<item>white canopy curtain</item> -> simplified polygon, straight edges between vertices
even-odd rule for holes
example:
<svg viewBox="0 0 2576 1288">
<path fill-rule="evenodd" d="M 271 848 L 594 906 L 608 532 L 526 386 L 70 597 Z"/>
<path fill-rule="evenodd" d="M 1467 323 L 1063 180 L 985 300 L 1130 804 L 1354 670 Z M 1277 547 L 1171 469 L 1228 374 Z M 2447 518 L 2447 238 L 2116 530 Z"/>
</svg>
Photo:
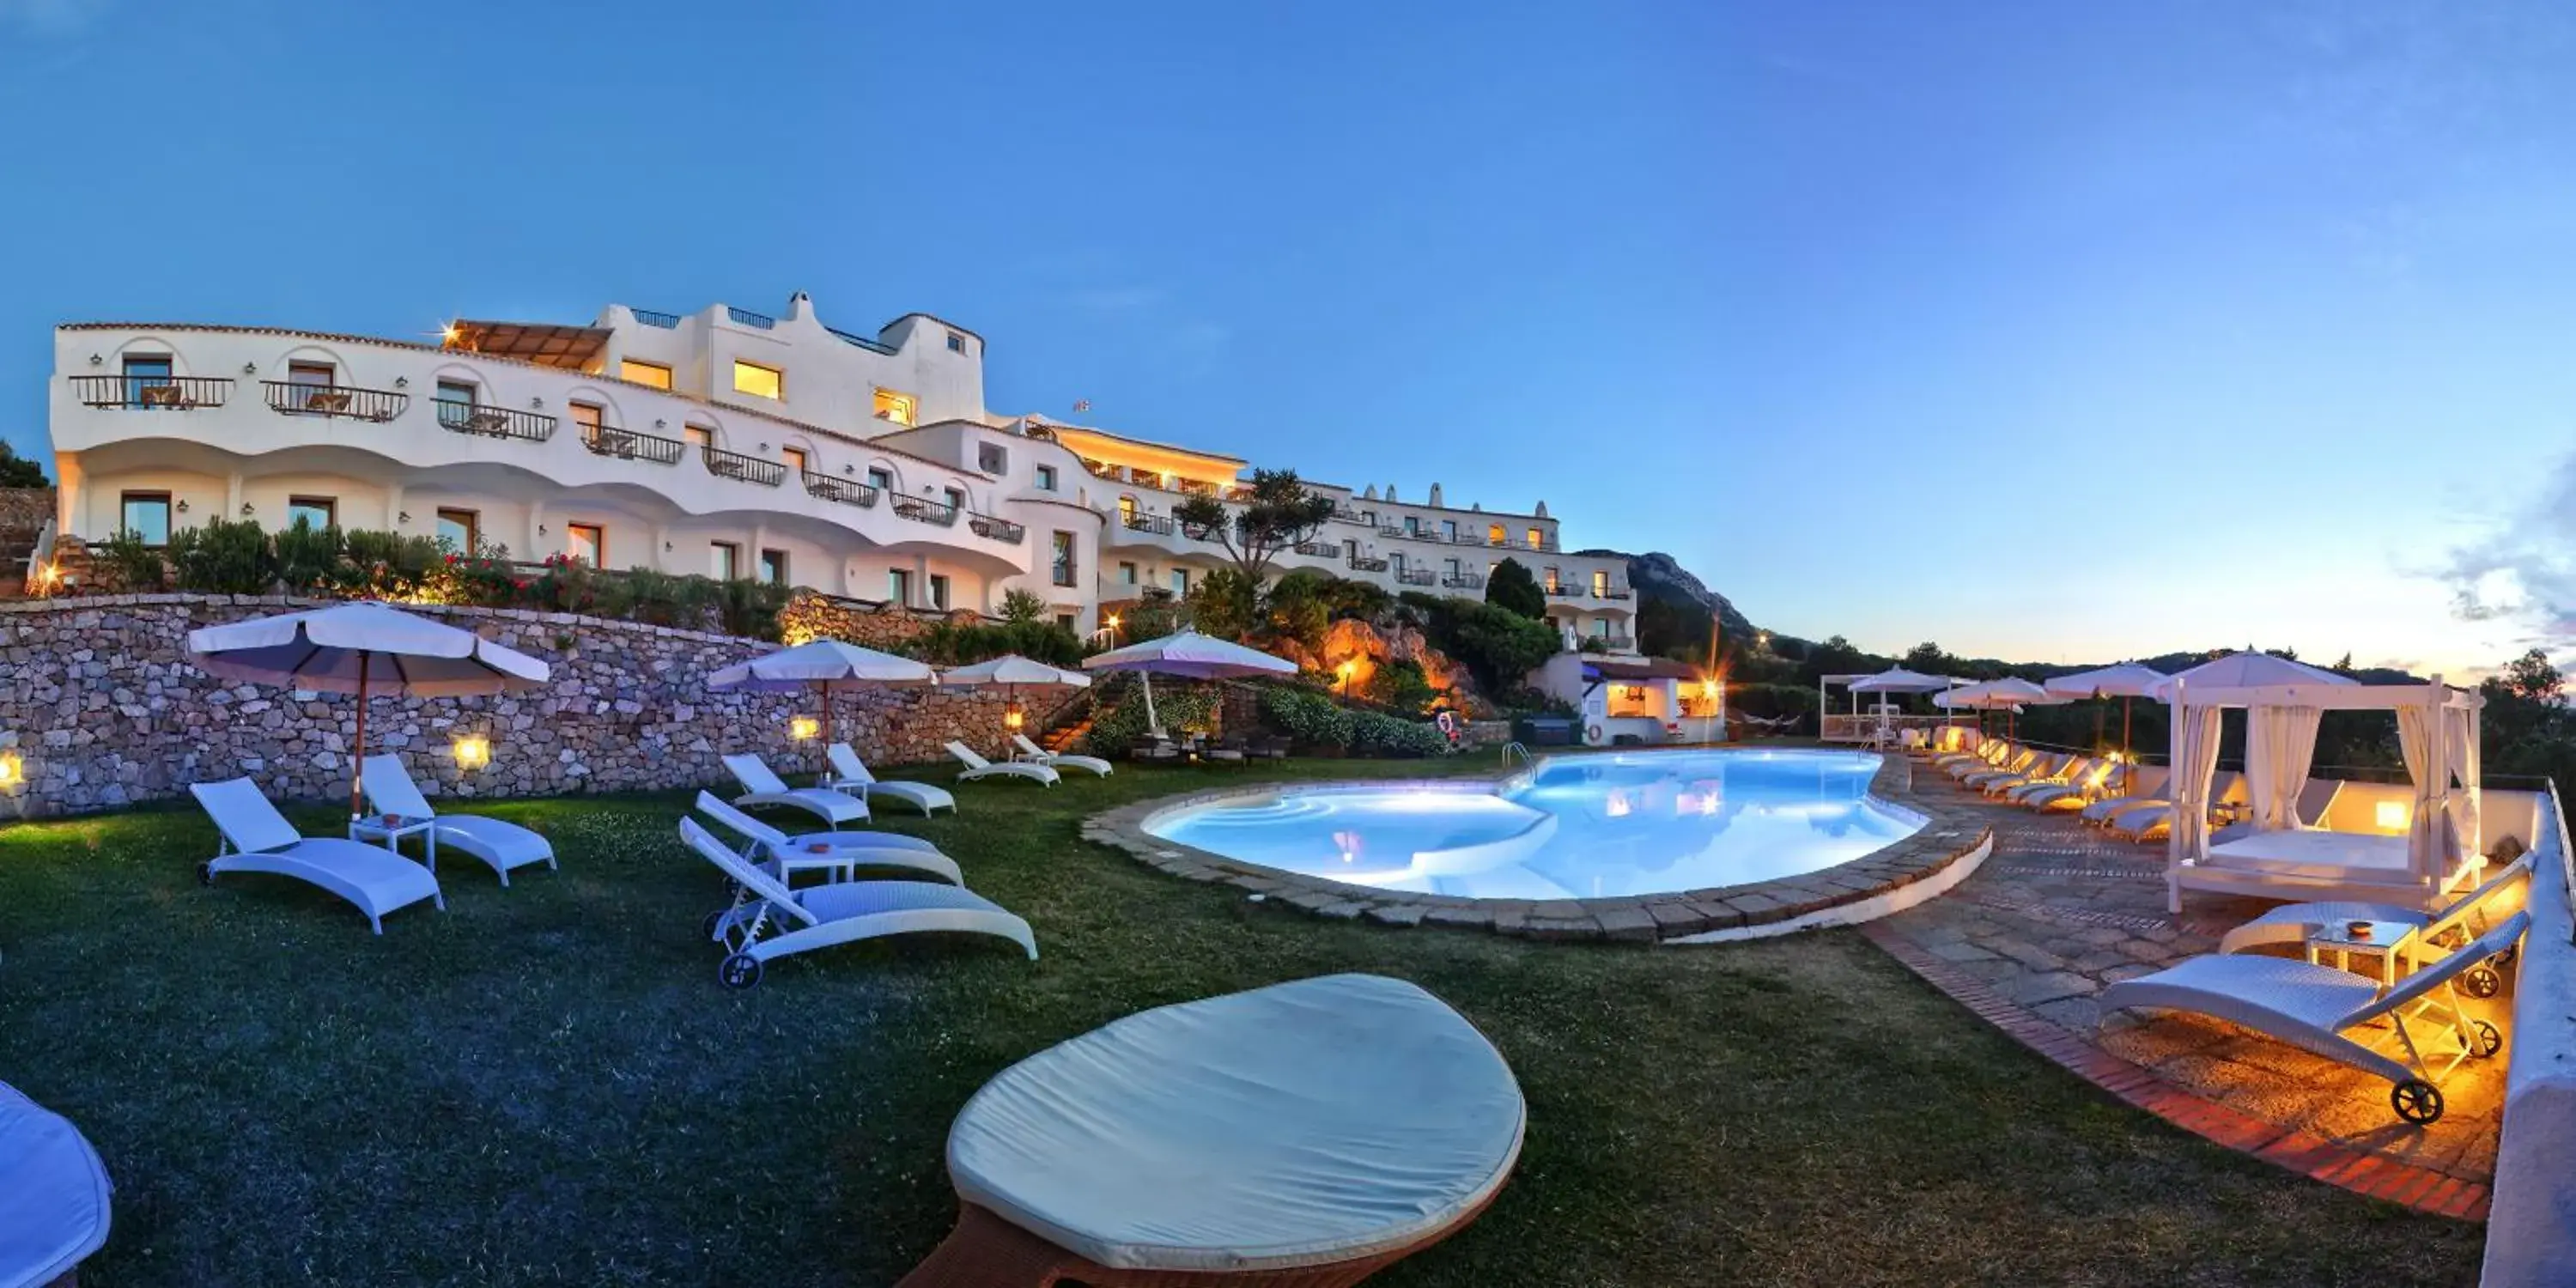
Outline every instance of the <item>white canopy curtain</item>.
<svg viewBox="0 0 2576 1288">
<path fill-rule="evenodd" d="M 2409 857 L 2438 852 L 2448 811 L 2447 720 L 2439 711 L 2405 707 L 2397 712 L 2401 751 L 2415 790 L 2409 821 Z"/>
<path fill-rule="evenodd" d="M 2481 793 L 2482 765 L 2481 709 L 2465 703 L 2452 703 L 2445 706 L 2446 753 L 2461 790 L 2452 800 L 2452 814 L 2459 840 L 2467 853 L 2484 854 Z"/>
<path fill-rule="evenodd" d="M 2253 826 L 2262 831 L 2292 830 L 2301 826 L 2296 804 L 2312 763 L 2323 712 L 2320 708 L 2300 706 L 2268 706 L 2249 709 L 2246 767 Z"/>
<path fill-rule="evenodd" d="M 2172 721 L 2169 754 L 2174 797 L 2168 841 L 2169 867 L 2205 852 L 2208 838 L 2207 819 L 2212 782 L 2219 755 L 2222 709 L 2216 706 L 2193 707 L 2177 705 Z"/>
</svg>

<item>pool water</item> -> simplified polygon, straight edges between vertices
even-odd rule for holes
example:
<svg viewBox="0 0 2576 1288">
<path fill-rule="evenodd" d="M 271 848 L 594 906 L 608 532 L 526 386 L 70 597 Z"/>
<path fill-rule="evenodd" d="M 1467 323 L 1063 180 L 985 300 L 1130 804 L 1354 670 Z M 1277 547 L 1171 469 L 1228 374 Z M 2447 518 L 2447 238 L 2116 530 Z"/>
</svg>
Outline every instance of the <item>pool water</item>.
<svg viewBox="0 0 2576 1288">
<path fill-rule="evenodd" d="M 1910 835 L 1923 825 L 1922 817 L 1867 796 L 1881 760 L 1875 754 L 1834 751 L 1691 751 L 1612 754 L 1546 760 L 1497 784 L 1424 784 L 1399 788 L 1317 786 L 1187 807 L 1148 819 L 1145 830 L 1160 838 L 1286 871 L 1379 888 L 1477 898 L 1538 899 L 1614 897 L 1735 885 L 1810 872 L 1854 859 Z"/>
</svg>

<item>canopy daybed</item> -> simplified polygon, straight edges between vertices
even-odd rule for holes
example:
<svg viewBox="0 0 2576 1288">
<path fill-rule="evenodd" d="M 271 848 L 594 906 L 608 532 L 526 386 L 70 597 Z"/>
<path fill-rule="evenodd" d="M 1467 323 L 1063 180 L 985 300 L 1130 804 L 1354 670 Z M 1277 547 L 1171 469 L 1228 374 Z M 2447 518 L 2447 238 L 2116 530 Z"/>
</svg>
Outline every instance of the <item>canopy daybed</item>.
<svg viewBox="0 0 2576 1288">
<path fill-rule="evenodd" d="M 2479 804 L 2481 696 L 2442 683 L 2364 686 L 2322 672 L 2274 683 L 2195 682 L 2188 673 L 2173 679 L 2161 694 L 2173 708 L 2171 753 L 2173 810 L 2168 846 L 2169 909 L 2179 913 L 2184 889 L 2294 900 L 2362 900 L 2430 909 L 2483 867 Z M 2298 800 L 2310 774 L 2319 724 L 2325 710 L 2390 710 L 2398 721 L 2402 754 L 2415 791 L 2400 833 L 2380 834 L 2322 830 L 2302 823 Z M 2248 711 L 2246 766 L 2249 829 L 2226 840 L 2214 839 L 2208 818 L 2224 708 Z"/>
</svg>

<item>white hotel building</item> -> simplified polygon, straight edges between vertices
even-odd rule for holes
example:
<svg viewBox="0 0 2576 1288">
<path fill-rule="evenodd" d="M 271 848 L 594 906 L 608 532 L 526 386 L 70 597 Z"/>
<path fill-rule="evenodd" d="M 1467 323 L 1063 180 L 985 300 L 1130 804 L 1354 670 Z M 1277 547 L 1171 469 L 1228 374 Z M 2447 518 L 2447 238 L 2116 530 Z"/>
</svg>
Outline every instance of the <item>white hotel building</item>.
<svg viewBox="0 0 2576 1288">
<path fill-rule="evenodd" d="M 59 488 L 57 532 L 96 541 L 123 527 L 155 539 L 215 516 L 253 518 L 275 531 L 298 519 L 504 546 L 516 560 L 580 554 L 601 566 L 772 579 L 856 599 L 992 612 L 1008 589 L 1032 590 L 1078 631 L 1096 630 L 1100 604 L 1137 598 L 1147 586 L 1181 590 L 1226 561 L 1221 547 L 1177 531 L 1170 509 L 1191 493 L 1229 494 L 1249 466 L 1237 458 L 984 409 L 982 336 L 925 314 L 905 314 L 868 336 L 826 327 L 802 293 L 777 317 L 719 304 L 685 316 L 611 305 L 590 326 L 459 320 L 440 344 L 221 324 L 76 323 L 57 328 L 50 419 Z M 1550 612 L 1564 630 L 1630 652 L 1634 606 L 1622 561 L 1561 554 L 1557 522 L 1542 503 L 1526 513 L 1446 506 L 1436 483 L 1421 503 L 1309 481 L 1337 503 L 1337 520 L 1278 562 L 1408 590 L 1477 595 L 1493 562 L 1515 557 L 1550 589 Z"/>
</svg>

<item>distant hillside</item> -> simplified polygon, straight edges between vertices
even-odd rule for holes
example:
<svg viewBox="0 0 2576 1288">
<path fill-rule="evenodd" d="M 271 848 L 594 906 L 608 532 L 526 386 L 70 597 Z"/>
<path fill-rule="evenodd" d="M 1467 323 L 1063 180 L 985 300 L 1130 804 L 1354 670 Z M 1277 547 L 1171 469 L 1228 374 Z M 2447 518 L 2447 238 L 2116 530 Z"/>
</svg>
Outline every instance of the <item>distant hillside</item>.
<svg viewBox="0 0 2576 1288">
<path fill-rule="evenodd" d="M 1727 639 L 1749 639 L 1756 628 L 1726 597 L 1710 589 L 1696 576 L 1681 566 L 1673 556 L 1662 552 L 1633 554 L 1595 547 L 1574 552 L 1581 556 L 1626 559 L 1630 584 L 1641 600 L 1651 599 L 1692 612 L 1703 619 L 1714 612 Z"/>
</svg>

